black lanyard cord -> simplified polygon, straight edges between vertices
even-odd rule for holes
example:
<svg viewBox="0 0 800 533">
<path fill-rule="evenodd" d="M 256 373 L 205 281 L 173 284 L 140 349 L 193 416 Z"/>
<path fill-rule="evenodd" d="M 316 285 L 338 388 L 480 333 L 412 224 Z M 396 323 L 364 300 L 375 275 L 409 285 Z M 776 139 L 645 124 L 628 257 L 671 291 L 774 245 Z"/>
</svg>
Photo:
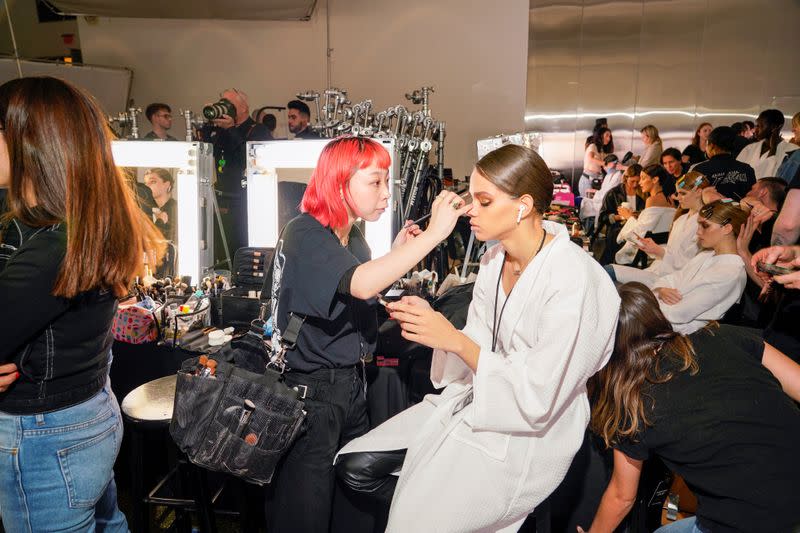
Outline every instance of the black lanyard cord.
<svg viewBox="0 0 800 533">
<path fill-rule="evenodd" d="M 503 263 L 502 263 L 496 286 L 493 316 L 492 343 L 491 351 L 495 352 L 497 343 L 499 336 L 499 328 L 505 308 L 511 296 L 514 287 L 510 290 L 502 307 L 498 319 L 497 312 L 497 304 L 499 297 L 499 290 L 502 279 L 504 266 L 508 255 L 504 252 Z M 544 242 L 546 239 L 546 231 L 543 230 L 543 235 L 537 250 L 533 257 L 537 256 L 542 249 Z"/>
</svg>

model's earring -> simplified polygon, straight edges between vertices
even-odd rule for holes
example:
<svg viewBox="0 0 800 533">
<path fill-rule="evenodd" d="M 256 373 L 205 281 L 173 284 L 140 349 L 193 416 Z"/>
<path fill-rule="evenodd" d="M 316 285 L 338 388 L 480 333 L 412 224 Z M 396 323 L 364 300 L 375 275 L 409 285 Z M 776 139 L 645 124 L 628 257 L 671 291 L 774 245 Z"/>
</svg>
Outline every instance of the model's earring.
<svg viewBox="0 0 800 533">
<path fill-rule="evenodd" d="M 526 208 L 524 204 L 523 204 L 519 206 L 518 214 L 516 222 L 518 226 L 521 222 L 522 216 Z"/>
</svg>

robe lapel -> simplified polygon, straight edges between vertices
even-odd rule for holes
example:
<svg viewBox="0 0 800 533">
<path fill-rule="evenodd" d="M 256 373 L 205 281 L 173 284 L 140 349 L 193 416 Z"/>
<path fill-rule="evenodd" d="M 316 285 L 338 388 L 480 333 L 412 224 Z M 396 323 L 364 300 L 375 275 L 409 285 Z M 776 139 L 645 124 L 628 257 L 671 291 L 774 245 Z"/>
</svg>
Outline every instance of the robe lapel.
<svg viewBox="0 0 800 533">
<path fill-rule="evenodd" d="M 542 292 L 543 288 L 542 274 L 558 253 L 558 249 L 565 245 L 568 238 L 567 232 L 563 225 L 543 220 L 544 229 L 550 234 L 554 234 L 555 238 L 546 246 L 542 250 L 524 270 L 511 293 L 499 327 L 500 331 L 497 346 L 497 351 L 509 352 L 513 350 L 513 335 L 520 321 L 526 313 L 534 312 L 539 307 L 528 305 L 537 299 Z M 501 294 L 498 304 L 498 317 L 504 301 Z M 526 316 L 526 320 L 535 320 L 535 317 Z"/>
</svg>

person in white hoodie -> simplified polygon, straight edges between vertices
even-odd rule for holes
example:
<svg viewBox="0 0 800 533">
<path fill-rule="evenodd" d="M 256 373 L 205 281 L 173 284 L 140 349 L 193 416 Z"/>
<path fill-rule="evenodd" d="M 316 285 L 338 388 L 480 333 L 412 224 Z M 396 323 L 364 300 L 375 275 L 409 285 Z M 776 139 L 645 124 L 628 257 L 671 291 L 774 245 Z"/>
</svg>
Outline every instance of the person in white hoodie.
<svg viewBox="0 0 800 533">
<path fill-rule="evenodd" d="M 336 469 L 341 479 L 353 489 L 373 493 L 395 483 L 386 532 L 416 532 L 517 531 L 524 520 L 561 482 L 584 438 L 590 412 L 586 388 L 587 379 L 601 368 L 611 355 L 620 300 L 613 284 L 598 263 L 571 241 L 563 225 L 541 220 L 551 200 L 553 184 L 548 167 L 532 149 L 508 144 L 482 157 L 470 179 L 470 192 L 474 199 L 467 213 L 477 240 L 499 240 L 482 258 L 465 327 L 460 332 L 423 300 L 412 296 L 387 305 L 391 317 L 401 323 L 403 338 L 434 348 L 431 377 L 435 387 L 446 387 L 440 395 L 427 395 L 423 401 L 392 418 L 340 450 Z"/>
<path fill-rule="evenodd" d="M 709 321 L 721 319 L 731 306 L 739 301 L 743 293 L 747 278 L 744 262 L 737 252 L 737 235 L 749 216 L 737 203 L 727 199 L 714 201 L 700 209 L 697 234 L 698 244 L 704 251 L 695 256 L 684 268 L 661 277 L 653 283 L 652 289 L 659 301 L 661 309 L 676 331 L 687 335 L 704 327 Z"/>
<path fill-rule="evenodd" d="M 779 167 L 789 155 L 800 147 L 792 143 L 784 141 L 781 136 L 781 131 L 784 125 L 785 119 L 783 113 L 776 109 L 768 109 L 761 112 L 756 121 L 755 135 L 757 142 L 748 145 L 742 149 L 737 158 L 738 161 L 749 164 L 755 171 L 756 179 L 775 176 Z"/>
<path fill-rule="evenodd" d="M 701 173 L 689 171 L 676 182 L 676 194 L 681 208 L 672 224 L 666 246 L 661 246 L 648 237 L 637 240 L 637 247 L 655 259 L 651 265 L 644 270 L 624 265 L 610 265 L 614 272 L 614 279 L 620 283 L 638 281 L 650 287 L 661 276 L 680 270 L 700 251 L 697 242 L 698 212 L 703 205 L 702 190 L 710 186 L 709 181 Z"/>
</svg>

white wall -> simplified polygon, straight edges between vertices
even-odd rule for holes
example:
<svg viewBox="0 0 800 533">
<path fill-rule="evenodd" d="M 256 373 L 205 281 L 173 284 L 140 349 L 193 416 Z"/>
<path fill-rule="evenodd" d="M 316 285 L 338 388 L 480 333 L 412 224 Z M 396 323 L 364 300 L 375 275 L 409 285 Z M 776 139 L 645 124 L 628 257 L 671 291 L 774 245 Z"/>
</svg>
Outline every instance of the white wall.
<svg viewBox="0 0 800 533">
<path fill-rule="evenodd" d="M 468 175 L 475 160 L 475 140 L 490 135 L 521 130 L 524 124 L 529 0 L 506 0 L 498 3 L 476 0 L 405 0 L 330 0 L 331 85 L 348 90 L 353 102 L 370 97 L 378 109 L 398 104 L 415 107 L 402 95 L 425 84 L 435 86 L 431 108 L 436 119 L 447 121 L 446 165 L 453 167 L 455 176 Z M 238 87 L 250 95 L 251 106 L 283 105 L 301 90 L 326 88 L 325 1 L 321 0 L 310 22 L 259 22 L 128 19 L 99 18 L 92 26 L 82 19 L 78 22 L 85 63 L 128 67 L 134 70 L 132 96 L 141 108 L 156 100 L 170 103 L 174 113 L 186 105 L 197 111 L 226 87 Z M 180 134 L 182 120 L 177 120 L 172 128 Z"/>
</svg>

